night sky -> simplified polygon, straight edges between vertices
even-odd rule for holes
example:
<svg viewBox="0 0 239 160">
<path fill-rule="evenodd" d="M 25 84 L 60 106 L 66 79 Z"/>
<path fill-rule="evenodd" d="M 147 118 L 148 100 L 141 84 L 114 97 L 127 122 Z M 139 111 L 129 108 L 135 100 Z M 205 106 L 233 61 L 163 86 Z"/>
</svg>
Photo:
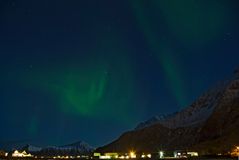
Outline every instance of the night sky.
<svg viewBox="0 0 239 160">
<path fill-rule="evenodd" d="M 155 115 L 173 113 L 191 104 L 196 98 L 210 87 L 232 75 L 235 68 L 239 66 L 239 0 L 126 0 L 50 0 L 21 0 L 17 1 L 3 0 L 0 3 L 0 107 L 1 111 L 0 120 L 0 141 L 27 141 L 36 145 L 61 145 L 81 140 L 85 141 L 96 147 L 112 141 L 125 131 L 132 129 L 139 123 Z"/>
</svg>

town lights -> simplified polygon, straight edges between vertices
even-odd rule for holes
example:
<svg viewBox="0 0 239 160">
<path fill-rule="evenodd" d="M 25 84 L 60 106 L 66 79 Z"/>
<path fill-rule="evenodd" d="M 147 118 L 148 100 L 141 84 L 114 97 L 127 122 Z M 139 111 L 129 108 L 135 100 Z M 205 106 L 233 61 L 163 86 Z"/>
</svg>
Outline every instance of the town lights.
<svg viewBox="0 0 239 160">
<path fill-rule="evenodd" d="M 237 153 L 238 159 L 239 160 L 239 146 L 236 146 Z"/>
<path fill-rule="evenodd" d="M 134 151 L 130 151 L 130 155 L 129 153 L 130 157 L 131 158 L 136 158 L 136 155 Z"/>
<path fill-rule="evenodd" d="M 238 157 L 238 160 L 239 160 L 239 146 L 234 146 L 234 147 L 231 152 L 231 156 L 236 157 Z"/>
<path fill-rule="evenodd" d="M 150 158 L 151 158 L 151 154 L 147 154 L 147 157 Z"/>
<path fill-rule="evenodd" d="M 26 151 L 21 152 L 17 150 L 16 150 L 12 153 L 12 157 L 34 157 L 30 154 L 31 153 L 27 154 Z"/>
<path fill-rule="evenodd" d="M 125 155 L 124 157 L 123 155 L 118 158 L 120 159 L 125 159 Z"/>
<path fill-rule="evenodd" d="M 162 158 L 164 157 L 164 152 L 163 151 L 159 151 L 159 157 Z"/>
</svg>

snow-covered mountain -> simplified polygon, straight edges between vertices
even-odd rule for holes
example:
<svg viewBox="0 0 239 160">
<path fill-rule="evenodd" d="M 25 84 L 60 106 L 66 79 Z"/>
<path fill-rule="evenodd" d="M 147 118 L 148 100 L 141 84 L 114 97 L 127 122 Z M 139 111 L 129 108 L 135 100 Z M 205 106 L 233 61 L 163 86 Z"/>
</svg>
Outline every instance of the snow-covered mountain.
<svg viewBox="0 0 239 160">
<path fill-rule="evenodd" d="M 83 141 L 80 141 L 70 144 L 59 147 L 62 148 L 66 148 L 70 149 L 75 148 L 84 152 L 90 152 L 94 150 L 94 148 L 87 143 Z"/>
<path fill-rule="evenodd" d="M 182 110 L 173 114 L 156 116 L 144 122 L 142 122 L 136 126 L 136 130 L 145 128 L 158 123 L 168 128 L 174 128 L 190 126 L 199 125 L 208 119 L 208 118 L 212 113 L 215 107 L 216 106 L 223 101 L 225 102 L 230 100 L 231 99 L 235 98 L 237 91 L 229 89 L 231 88 L 237 84 L 239 80 L 239 71 L 235 71 L 233 77 L 218 84 L 214 87 L 203 94 L 195 101 L 189 106 Z"/>
<path fill-rule="evenodd" d="M 239 69 L 238 69 L 234 71 L 234 75 L 231 78 L 219 83 L 214 87 L 206 92 L 190 105 L 190 106 L 179 112 L 173 116 L 166 119 L 160 122 L 163 126 L 170 128 L 186 127 L 188 126 L 199 125 L 207 120 L 211 115 L 216 107 L 223 104 L 227 105 L 229 103 L 234 99 L 239 97 L 239 91 L 237 87 L 239 84 Z"/>
<path fill-rule="evenodd" d="M 42 148 L 41 149 L 36 147 L 29 146 L 28 150 L 27 151 L 36 155 L 52 156 L 59 155 L 75 155 L 86 154 L 90 153 L 95 149 L 85 142 L 81 141 L 78 141 L 78 142 L 62 146 L 50 146 Z"/>
</svg>

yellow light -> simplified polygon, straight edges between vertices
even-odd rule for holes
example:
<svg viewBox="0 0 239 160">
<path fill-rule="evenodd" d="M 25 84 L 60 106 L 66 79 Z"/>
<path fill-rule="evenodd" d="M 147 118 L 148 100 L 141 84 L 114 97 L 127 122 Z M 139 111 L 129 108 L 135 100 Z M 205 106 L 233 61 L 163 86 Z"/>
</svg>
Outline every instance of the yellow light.
<svg viewBox="0 0 239 160">
<path fill-rule="evenodd" d="M 148 154 L 147 157 L 150 158 L 151 158 L 151 154 Z"/>
<path fill-rule="evenodd" d="M 126 158 L 123 156 L 118 157 L 121 159 L 122 159 Z"/>
<path fill-rule="evenodd" d="M 196 152 L 187 152 L 188 155 L 191 155 L 191 157 L 196 156 L 198 156 L 198 153 Z"/>
<path fill-rule="evenodd" d="M 107 155 L 102 155 L 104 156 L 100 156 L 99 159 L 111 159 L 111 157 Z"/>
<path fill-rule="evenodd" d="M 96 152 L 92 155 L 96 157 L 97 157 L 101 156 L 101 153 Z"/>
<path fill-rule="evenodd" d="M 131 151 L 129 155 L 130 155 L 130 158 L 136 158 L 136 155 L 134 151 Z"/>
</svg>

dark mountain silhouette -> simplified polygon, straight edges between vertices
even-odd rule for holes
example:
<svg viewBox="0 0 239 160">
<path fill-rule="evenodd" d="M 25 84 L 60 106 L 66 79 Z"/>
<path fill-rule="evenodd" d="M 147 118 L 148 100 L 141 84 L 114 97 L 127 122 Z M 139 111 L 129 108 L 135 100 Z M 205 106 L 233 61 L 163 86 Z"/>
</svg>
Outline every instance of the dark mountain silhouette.
<svg viewBox="0 0 239 160">
<path fill-rule="evenodd" d="M 159 118 L 158 123 L 156 119 L 151 120 L 139 124 L 136 130 L 130 131 L 123 134 L 116 140 L 109 144 L 97 149 L 100 152 L 127 152 L 133 149 L 139 152 L 156 152 L 159 150 L 178 150 L 182 149 L 189 150 L 195 150 L 202 154 L 228 153 L 234 146 L 239 144 L 239 74 L 239 70 L 236 70 L 232 78 L 224 82 L 219 84 L 202 95 L 192 104 L 188 107 L 172 116 L 169 116 L 165 118 Z"/>
</svg>

